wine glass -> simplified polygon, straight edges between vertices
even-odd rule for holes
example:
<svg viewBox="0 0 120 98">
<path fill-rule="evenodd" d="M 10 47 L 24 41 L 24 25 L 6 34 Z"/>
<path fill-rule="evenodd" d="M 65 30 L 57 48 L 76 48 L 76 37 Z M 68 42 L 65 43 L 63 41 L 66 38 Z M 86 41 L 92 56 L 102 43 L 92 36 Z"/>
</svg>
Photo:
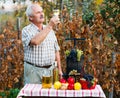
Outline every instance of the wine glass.
<svg viewBox="0 0 120 98">
<path fill-rule="evenodd" d="M 53 15 L 56 16 L 60 17 L 59 16 L 59 9 L 54 9 L 53 11 Z"/>
<path fill-rule="evenodd" d="M 59 14 L 60 13 L 59 9 L 54 9 L 53 12 L 53 16 L 58 17 L 58 18 L 60 21 Z M 58 29 L 58 23 L 55 27 L 56 32 Z"/>
</svg>

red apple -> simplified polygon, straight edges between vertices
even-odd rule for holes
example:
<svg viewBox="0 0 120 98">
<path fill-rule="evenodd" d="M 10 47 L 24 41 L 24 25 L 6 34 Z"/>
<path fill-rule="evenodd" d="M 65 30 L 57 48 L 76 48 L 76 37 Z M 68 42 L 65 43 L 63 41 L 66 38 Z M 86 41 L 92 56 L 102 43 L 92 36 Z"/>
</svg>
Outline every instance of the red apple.
<svg viewBox="0 0 120 98">
<path fill-rule="evenodd" d="M 74 84 L 75 81 L 73 77 L 69 77 L 67 80 L 69 84 Z"/>
<path fill-rule="evenodd" d="M 62 79 L 60 79 L 61 84 L 62 83 L 66 83 L 66 81 L 63 77 Z"/>
<path fill-rule="evenodd" d="M 81 77 L 80 82 L 82 86 L 82 89 L 88 89 L 88 85 L 87 81 L 83 78 L 82 79 Z"/>
<path fill-rule="evenodd" d="M 74 88 L 74 84 L 70 84 L 69 82 L 68 86 L 68 90 L 73 90 Z"/>
</svg>

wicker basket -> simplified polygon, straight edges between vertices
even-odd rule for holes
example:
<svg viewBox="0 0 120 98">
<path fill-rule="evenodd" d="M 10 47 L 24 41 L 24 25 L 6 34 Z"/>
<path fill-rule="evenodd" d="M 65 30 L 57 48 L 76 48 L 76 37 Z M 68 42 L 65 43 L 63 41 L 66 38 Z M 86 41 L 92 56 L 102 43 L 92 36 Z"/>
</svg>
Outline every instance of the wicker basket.
<svg viewBox="0 0 120 98">
<path fill-rule="evenodd" d="M 90 82 L 83 80 L 80 79 L 80 82 L 82 86 L 82 89 L 94 89 L 97 83 L 96 81 L 94 84 L 92 84 Z"/>
<path fill-rule="evenodd" d="M 97 83 L 96 75 L 96 71 L 93 65 L 91 63 L 90 65 L 94 73 L 93 78 L 92 82 L 93 80 L 94 82 L 93 83 L 90 81 L 85 81 L 87 80 L 83 79 L 83 77 L 84 76 L 80 77 L 80 82 L 82 86 L 82 89 L 94 89 Z M 84 70 L 83 69 L 83 76 L 85 74 Z"/>
</svg>

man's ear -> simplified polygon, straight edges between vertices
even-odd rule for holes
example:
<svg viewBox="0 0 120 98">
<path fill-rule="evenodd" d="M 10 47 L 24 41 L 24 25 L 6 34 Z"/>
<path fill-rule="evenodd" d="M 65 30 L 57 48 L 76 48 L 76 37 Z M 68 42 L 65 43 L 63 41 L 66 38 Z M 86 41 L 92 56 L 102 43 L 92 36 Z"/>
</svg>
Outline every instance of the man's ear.
<svg viewBox="0 0 120 98">
<path fill-rule="evenodd" d="M 32 21 L 34 16 L 29 16 L 29 21 Z"/>
<path fill-rule="evenodd" d="M 31 15 L 29 18 L 29 21 L 32 21 L 33 19 Z"/>
</svg>

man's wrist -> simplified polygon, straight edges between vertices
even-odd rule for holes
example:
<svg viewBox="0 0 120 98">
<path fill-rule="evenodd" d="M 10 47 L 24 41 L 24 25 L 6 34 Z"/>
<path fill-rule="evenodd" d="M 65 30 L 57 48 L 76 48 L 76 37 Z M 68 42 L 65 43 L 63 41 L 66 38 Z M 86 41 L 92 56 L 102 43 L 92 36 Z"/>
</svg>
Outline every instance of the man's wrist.
<svg viewBox="0 0 120 98">
<path fill-rule="evenodd" d="M 62 75 L 63 73 L 61 67 L 59 70 L 59 74 Z"/>
<path fill-rule="evenodd" d="M 52 26 L 48 25 L 47 24 L 47 28 L 51 30 L 52 28 Z"/>
</svg>

